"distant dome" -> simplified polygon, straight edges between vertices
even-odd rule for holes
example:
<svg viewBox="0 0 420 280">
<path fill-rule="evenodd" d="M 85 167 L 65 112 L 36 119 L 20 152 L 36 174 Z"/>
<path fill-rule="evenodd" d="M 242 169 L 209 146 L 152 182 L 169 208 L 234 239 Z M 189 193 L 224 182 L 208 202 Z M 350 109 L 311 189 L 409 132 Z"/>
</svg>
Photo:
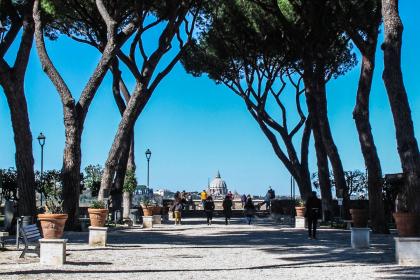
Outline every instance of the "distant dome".
<svg viewBox="0 0 420 280">
<path fill-rule="evenodd" d="M 228 191 L 227 190 L 227 186 L 224 180 L 221 179 L 220 172 L 218 171 L 216 176 L 211 182 L 209 188 L 209 194 L 212 195 L 226 195 Z"/>
</svg>

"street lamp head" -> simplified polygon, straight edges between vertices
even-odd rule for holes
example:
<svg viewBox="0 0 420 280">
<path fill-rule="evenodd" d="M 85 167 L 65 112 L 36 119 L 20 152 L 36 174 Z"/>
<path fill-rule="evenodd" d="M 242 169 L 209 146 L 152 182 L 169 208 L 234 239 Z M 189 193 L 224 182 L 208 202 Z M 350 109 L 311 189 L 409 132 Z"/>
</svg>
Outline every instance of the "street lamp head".
<svg viewBox="0 0 420 280">
<path fill-rule="evenodd" d="M 145 154 L 148 161 L 151 157 L 152 151 L 151 153 L 150 149 L 147 149 L 145 153 Z"/>
<path fill-rule="evenodd" d="M 43 146 L 44 146 L 46 138 L 43 134 L 42 131 L 37 138 L 40 145 Z"/>
</svg>

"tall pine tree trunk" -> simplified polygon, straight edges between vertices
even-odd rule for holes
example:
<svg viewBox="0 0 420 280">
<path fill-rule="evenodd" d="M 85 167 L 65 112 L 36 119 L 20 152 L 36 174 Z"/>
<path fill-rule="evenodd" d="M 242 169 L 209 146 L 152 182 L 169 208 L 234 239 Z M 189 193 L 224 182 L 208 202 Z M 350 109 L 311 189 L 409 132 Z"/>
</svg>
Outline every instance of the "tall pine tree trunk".
<svg viewBox="0 0 420 280">
<path fill-rule="evenodd" d="M 34 161 L 32 151 L 32 137 L 23 85 L 23 81 L 19 81 L 14 79 L 9 82 L 16 82 L 8 87 L 3 86 L 3 87 L 10 110 L 16 151 L 15 156 L 17 175 L 17 179 L 19 199 L 18 207 L 19 215 L 30 216 L 35 216 L 36 212 L 35 187 L 34 172 Z"/>
<path fill-rule="evenodd" d="M 417 141 L 415 137 L 413 124 L 410 107 L 402 76 L 401 63 L 401 52 L 403 25 L 399 16 L 398 5 L 398 0 L 382 0 L 382 13 L 384 24 L 384 42 L 382 46 L 384 53 L 384 66 L 383 77 L 392 111 L 396 133 L 397 145 L 403 172 L 406 180 L 406 185 L 402 191 L 407 204 L 406 206 L 408 211 L 420 214 L 420 155 Z"/>
<path fill-rule="evenodd" d="M 305 92 L 308 110 L 312 118 L 313 125 L 312 126 L 314 135 L 320 135 L 326 153 L 331 164 L 337 193 L 337 196 L 343 198 L 344 218 L 348 217 L 349 199 L 345 178 L 344 170 L 342 164 L 337 148 L 333 139 L 329 123 L 327 111 L 327 104 L 324 75 L 323 73 L 318 75 L 313 72 L 312 67 L 306 67 L 304 75 L 305 88 Z"/>
<path fill-rule="evenodd" d="M 36 216 L 36 210 L 35 182 L 34 169 L 34 163 L 32 145 L 32 136 L 24 88 L 25 78 L 28 62 L 33 43 L 34 27 L 30 6 L 32 3 L 24 8 L 23 22 L 16 23 L 12 18 L 10 30 L 13 34 L 9 34 L 13 40 L 17 35 L 19 30 L 22 26 L 21 41 L 16 56 L 15 62 L 13 67 L 9 66 L 6 61 L 2 59 L 11 45 L 4 42 L 0 42 L 0 60 L 0 84 L 4 90 L 10 111 L 15 144 L 15 160 L 17 172 L 17 179 L 19 200 L 18 207 L 19 215 L 30 216 Z"/>
<path fill-rule="evenodd" d="M 68 218 L 66 224 L 66 228 L 71 229 L 77 229 L 79 224 L 79 206 L 80 186 L 81 154 L 81 140 L 82 130 L 75 119 L 72 114 L 65 110 L 65 133 L 66 139 L 64 151 L 62 172 L 63 196 L 64 197 L 63 206 L 64 213 L 68 214 Z"/>
<path fill-rule="evenodd" d="M 389 233 L 387 226 L 385 215 L 385 210 L 382 192 L 383 183 L 381 166 L 371 129 L 369 118 L 369 99 L 374 71 L 375 59 L 376 39 L 375 41 L 362 57 L 362 63 L 357 94 L 356 105 L 353 112 L 353 117 L 355 121 L 363 156 L 368 173 L 369 213 L 372 228 L 374 233 Z"/>
<path fill-rule="evenodd" d="M 322 204 L 323 220 L 330 220 L 332 213 L 333 215 L 332 194 L 331 183 L 330 179 L 328 161 L 328 157 L 322 142 L 322 138 L 320 134 L 318 129 L 314 129 L 314 134 L 315 150 L 317 159 L 318 177 L 319 185 L 321 196 Z"/>
<path fill-rule="evenodd" d="M 132 193 L 124 191 L 123 196 L 123 220 L 129 220 L 130 211 L 132 203 Z M 134 152 L 134 137 L 132 137 L 131 143 L 129 151 L 129 156 L 127 164 L 127 171 L 135 172 L 136 167 L 135 163 Z"/>
</svg>

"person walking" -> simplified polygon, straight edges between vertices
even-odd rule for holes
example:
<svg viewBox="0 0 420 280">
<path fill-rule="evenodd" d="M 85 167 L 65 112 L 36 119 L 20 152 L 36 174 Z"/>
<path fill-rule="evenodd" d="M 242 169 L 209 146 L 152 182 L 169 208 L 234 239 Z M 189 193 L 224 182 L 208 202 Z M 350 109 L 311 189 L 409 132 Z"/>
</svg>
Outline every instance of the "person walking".
<svg viewBox="0 0 420 280">
<path fill-rule="evenodd" d="M 264 203 L 266 206 L 266 210 L 270 211 L 271 207 L 271 197 L 270 192 L 266 192 L 268 193 L 266 194 L 264 199 Z"/>
<path fill-rule="evenodd" d="M 243 207 L 244 207 L 246 203 L 247 199 L 247 197 L 244 193 L 241 197 L 242 208 Z"/>
<path fill-rule="evenodd" d="M 252 220 L 252 218 L 255 214 L 255 208 L 254 204 L 250 195 L 248 195 L 247 198 L 246 202 L 244 206 L 244 212 L 249 226 L 251 224 Z"/>
<path fill-rule="evenodd" d="M 175 221 L 175 225 L 180 225 L 181 223 L 181 215 L 183 207 L 181 200 L 182 199 L 176 199 L 174 204 L 172 208 L 172 210 L 174 214 Z"/>
<path fill-rule="evenodd" d="M 230 220 L 232 215 L 232 201 L 228 194 L 226 196 L 223 201 L 222 205 L 223 207 L 223 211 L 225 218 L 225 223 L 226 225 L 230 224 Z"/>
<path fill-rule="evenodd" d="M 210 225 L 211 225 L 212 222 L 213 212 L 215 208 L 215 206 L 213 200 L 211 196 L 208 196 L 204 204 L 204 209 L 206 214 L 207 220 L 207 224 Z"/>
<path fill-rule="evenodd" d="M 203 190 L 200 195 L 202 206 L 204 210 L 206 200 L 207 200 L 208 195 L 207 194 L 206 190 Z"/>
<path fill-rule="evenodd" d="M 305 204 L 306 209 L 305 216 L 307 218 L 308 226 L 308 238 L 311 239 L 316 239 L 316 232 L 318 219 L 320 218 L 321 210 L 321 201 L 317 196 L 316 192 L 314 191 L 313 190 L 312 194 L 307 200 Z"/>
</svg>

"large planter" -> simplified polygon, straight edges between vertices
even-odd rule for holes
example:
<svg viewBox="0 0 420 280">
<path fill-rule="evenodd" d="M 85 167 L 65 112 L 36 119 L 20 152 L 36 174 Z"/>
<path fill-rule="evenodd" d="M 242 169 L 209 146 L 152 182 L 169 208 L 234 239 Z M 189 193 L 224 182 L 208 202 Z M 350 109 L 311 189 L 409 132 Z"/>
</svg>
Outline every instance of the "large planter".
<svg viewBox="0 0 420 280">
<path fill-rule="evenodd" d="M 62 238 L 64 232 L 64 228 L 68 215 L 66 214 L 38 214 L 38 220 L 40 221 L 42 233 L 43 238 L 48 239 L 58 239 Z"/>
<path fill-rule="evenodd" d="M 153 212 L 151 207 L 142 207 L 143 211 L 143 216 L 153 216 Z"/>
<path fill-rule="evenodd" d="M 420 216 L 416 214 L 412 213 L 405 213 L 399 212 L 393 214 L 398 232 L 399 236 L 402 237 L 411 237 L 420 236 L 419 228 Z"/>
<path fill-rule="evenodd" d="M 367 210 L 365 209 L 350 209 L 350 213 L 352 217 L 352 219 L 353 227 L 358 228 L 366 228 L 368 225 L 368 221 L 369 215 Z"/>
<path fill-rule="evenodd" d="M 96 227 L 104 227 L 106 222 L 108 213 L 108 209 L 100 209 L 88 208 L 89 218 L 90 218 L 91 226 Z"/>
<path fill-rule="evenodd" d="M 161 215 L 161 213 L 162 207 L 158 206 L 154 206 L 150 207 L 153 214 L 154 215 Z"/>
<path fill-rule="evenodd" d="M 299 217 L 304 217 L 305 215 L 305 207 L 295 207 L 296 212 L 296 216 Z"/>
</svg>

